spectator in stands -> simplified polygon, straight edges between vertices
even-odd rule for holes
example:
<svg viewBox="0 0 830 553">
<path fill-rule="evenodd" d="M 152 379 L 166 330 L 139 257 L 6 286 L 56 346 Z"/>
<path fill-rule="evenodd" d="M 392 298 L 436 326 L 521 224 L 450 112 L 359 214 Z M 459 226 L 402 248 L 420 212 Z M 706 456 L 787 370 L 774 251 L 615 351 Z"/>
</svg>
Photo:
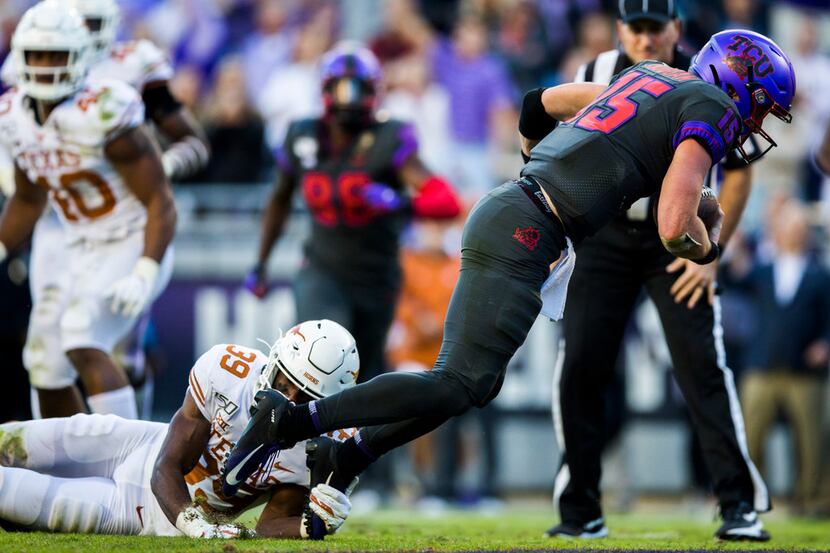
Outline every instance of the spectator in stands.
<svg viewBox="0 0 830 553">
<path fill-rule="evenodd" d="M 765 4 L 760 0 L 723 0 L 723 20 L 720 29 L 739 28 L 754 30 L 763 34 L 768 34 L 767 15 L 767 10 Z"/>
<path fill-rule="evenodd" d="M 270 164 L 271 157 L 265 142 L 265 133 L 263 121 L 247 99 L 245 86 L 243 65 L 238 57 L 224 59 L 220 64 L 212 93 L 206 100 L 203 113 L 203 121 L 212 151 L 220 154 L 211 157 L 206 169 L 190 180 L 195 182 L 238 183 L 249 183 L 264 182 L 264 171 Z"/>
<path fill-rule="evenodd" d="M 170 80 L 170 90 L 174 97 L 179 101 L 198 118 L 200 114 L 203 82 L 203 78 L 201 73 L 197 68 L 190 66 L 178 66 L 174 75 Z"/>
<path fill-rule="evenodd" d="M 286 21 L 291 3 L 284 0 L 260 0 L 256 6 L 255 19 L 256 27 L 252 35 L 245 43 L 242 49 L 245 79 L 249 96 L 255 102 L 260 92 L 274 71 L 289 61 L 294 43 L 296 39 L 295 32 L 286 25 Z"/>
<path fill-rule="evenodd" d="M 800 17 L 795 44 L 795 54 L 791 58 L 798 80 L 798 112 L 802 117 L 794 117 L 794 122 L 799 128 L 799 135 L 803 140 L 799 153 L 803 158 L 799 181 L 806 188 L 801 191 L 801 196 L 808 201 L 818 201 L 822 196 L 822 175 L 813 165 L 812 154 L 820 143 L 830 118 L 830 96 L 826 93 L 830 88 L 830 58 L 820 51 L 818 31 L 815 21 L 806 14 Z"/>
<path fill-rule="evenodd" d="M 769 221 L 776 251 L 771 263 L 756 266 L 741 280 L 751 292 L 758 308 L 757 329 L 748 354 L 748 366 L 741 388 L 750 456 L 762 466 L 765 441 L 780 409 L 784 411 L 794 431 L 798 463 L 794 495 L 796 509 L 809 510 L 813 507 L 819 483 L 820 461 L 820 424 L 830 351 L 830 274 L 809 252 L 809 212 L 802 203 L 794 199 L 788 201 Z"/>
<path fill-rule="evenodd" d="M 432 31 L 427 22 L 418 11 L 413 0 L 389 0 L 383 3 L 383 25 L 381 31 L 371 38 L 369 42 L 369 47 L 378 58 L 381 63 L 385 64 L 389 61 L 408 55 L 416 53 L 425 53 L 432 40 Z"/>
<path fill-rule="evenodd" d="M 510 129 L 509 134 L 515 144 L 516 115 L 513 106 L 514 90 L 503 61 L 488 51 L 486 28 L 480 19 L 467 16 L 459 20 L 453 32 L 451 41 L 440 40 L 434 45 L 432 53 L 432 64 L 435 80 L 447 89 L 450 97 L 450 125 L 453 144 L 453 156 L 455 163 L 451 179 L 461 194 L 469 200 L 474 200 L 487 192 L 497 183 L 488 151 L 488 142 L 502 130 Z"/>
<path fill-rule="evenodd" d="M 453 154 L 450 145 L 449 115 L 450 103 L 447 91 L 439 84 L 430 80 L 430 69 L 428 60 L 423 55 L 413 54 L 386 64 L 384 71 L 387 85 L 387 92 L 383 99 L 383 107 L 390 117 L 410 122 L 414 125 L 422 157 L 425 163 L 439 174 L 447 174 L 451 171 Z"/>
<path fill-rule="evenodd" d="M 497 32 L 497 44 L 498 50 L 506 62 L 515 85 L 521 92 L 542 85 L 551 66 L 551 54 L 547 34 L 536 3 L 530 0 L 520 0 L 517 4 L 504 11 Z"/>
<path fill-rule="evenodd" d="M 296 119 L 315 116 L 322 113 L 323 107 L 319 92 L 321 86 L 319 62 L 321 57 L 331 45 L 333 21 L 331 11 L 322 11 L 299 30 L 293 48 L 291 61 L 273 71 L 258 96 L 257 102 L 260 112 L 267 123 L 267 131 L 268 143 L 274 147 L 280 146 L 290 122 Z"/>
<path fill-rule="evenodd" d="M 560 68 L 559 77 L 560 82 L 569 82 L 573 81 L 579 67 L 598 57 L 602 53 L 614 48 L 613 28 L 611 19 L 607 15 L 600 13 L 586 15 L 579 23 L 577 45 L 567 53 Z"/>
</svg>

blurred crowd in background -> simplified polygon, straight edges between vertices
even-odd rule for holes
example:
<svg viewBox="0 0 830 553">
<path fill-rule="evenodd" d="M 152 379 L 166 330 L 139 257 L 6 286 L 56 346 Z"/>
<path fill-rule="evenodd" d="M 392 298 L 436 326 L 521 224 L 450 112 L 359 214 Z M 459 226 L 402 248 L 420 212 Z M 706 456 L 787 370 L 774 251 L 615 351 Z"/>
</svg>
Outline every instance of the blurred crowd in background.
<svg viewBox="0 0 830 553">
<path fill-rule="evenodd" d="M 525 90 L 571 81 L 580 65 L 615 47 L 616 0 L 121 0 L 123 38 L 148 38 L 168 53 L 177 70 L 170 89 L 205 125 L 214 155 L 206 169 L 177 187 L 270 183 L 276 170 L 272 152 L 280 145 L 290 120 L 322 113 L 317 61 L 339 40 L 358 40 L 368 45 L 384 65 L 383 114 L 415 122 L 422 160 L 456 187 L 469 207 L 492 187 L 517 176 L 521 165 L 517 135 L 518 106 Z M 780 411 L 795 429 L 799 477 L 794 494 L 806 502 L 819 488 L 822 465 L 830 464 L 826 419 L 827 377 L 830 345 L 830 280 L 824 268 L 830 212 L 830 187 L 810 163 L 810 154 L 830 123 L 830 6 L 826 0 L 687 0 L 677 3 L 684 28 L 682 48 L 694 53 L 713 33 L 726 28 L 746 28 L 772 35 L 790 55 L 797 72 L 798 92 L 791 126 L 779 125 L 769 133 L 780 138 L 779 145 L 754 167 L 754 190 L 741 229 L 721 261 L 725 335 L 730 363 L 740 381 L 751 454 L 762 467 L 764 437 Z M 423 223 L 411 231 L 403 261 L 407 278 L 397 323 L 390 336 L 390 366 L 399 370 L 430 368 L 440 346 L 443 317 L 458 267 L 459 224 Z M 456 429 L 446 428 L 435 438 L 446 446 L 416 445 L 412 461 L 426 494 L 451 498 L 459 493 L 446 480 L 458 464 Z M 0 61 L 5 55 L 17 19 L 32 2 L 25 0 L 0 1 Z M 495 497 L 492 475 L 483 469 L 479 494 Z M 769 274 L 798 274 L 784 290 L 771 284 Z M 495 464 L 494 445 L 480 439 L 486 466 Z M 2 322 L 11 341 L 21 326 L 4 315 Z M 486 428 L 493 418 L 485 413 L 477 423 Z M 6 299 L 22 297 L 1 292 L 6 313 Z M 432 460 L 434 451 L 443 452 L 444 459 Z"/>
</svg>

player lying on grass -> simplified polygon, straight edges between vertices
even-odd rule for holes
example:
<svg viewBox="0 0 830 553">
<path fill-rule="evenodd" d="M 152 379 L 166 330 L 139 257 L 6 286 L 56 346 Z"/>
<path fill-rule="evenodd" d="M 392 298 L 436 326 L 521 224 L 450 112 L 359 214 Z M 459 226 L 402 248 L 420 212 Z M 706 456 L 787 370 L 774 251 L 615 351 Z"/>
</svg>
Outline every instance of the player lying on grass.
<svg viewBox="0 0 830 553">
<path fill-rule="evenodd" d="M 0 425 L 0 519 L 20 529 L 109 534 L 182 535 L 210 538 L 231 538 L 246 535 L 292 538 L 309 536 L 305 528 L 317 514 L 326 533 L 334 532 L 350 513 L 348 495 L 322 483 L 310 492 L 305 443 L 273 454 L 259 469 L 241 482 L 235 495 L 227 496 L 221 492 L 220 469 L 223 459 L 246 426 L 256 393 L 264 389 L 275 389 L 299 405 L 354 386 L 360 361 L 353 336 L 337 323 L 325 320 L 301 323 L 279 339 L 267 355 L 254 349 L 224 343 L 213 347 L 200 357 L 189 374 L 189 386 L 183 404 L 168 424 L 123 419 L 113 415 L 76 415 L 70 418 L 46 419 Z M 242 511 L 267 501 L 254 533 L 230 522 Z M 342 441 L 354 433 L 340 430 L 331 436 Z M 309 450 L 328 437 L 309 441 Z"/>
<path fill-rule="evenodd" d="M 228 474 L 253 474 L 273 451 L 292 447 L 296 442 L 342 426 L 363 426 L 351 440 L 325 446 L 325 473 L 334 473 L 331 483 L 342 490 L 379 456 L 436 428 L 451 417 L 488 404 L 500 391 L 508 363 L 540 313 L 556 320 L 561 317 L 574 260 L 573 244 L 596 232 L 637 199 L 659 193 L 657 221 L 661 241 L 671 254 L 703 264 L 717 260 L 722 210 L 698 213 L 704 180 L 712 166 L 754 133 L 769 139 L 760 126 L 769 113 L 787 121 L 795 89 L 794 72 L 788 59 L 770 39 L 746 30 L 718 33 L 697 55 L 689 73 L 650 59 L 621 72 L 609 87 L 574 83 L 526 94 L 520 122 L 524 154 L 530 158 L 519 179 L 496 188 L 475 206 L 464 228 L 460 275 L 447 313 L 442 348 L 432 372 L 386 374 L 332 396 L 300 406 L 276 392 L 265 393 L 251 422 L 227 459 Z M 758 521 L 754 514 L 741 522 L 749 527 Z M 223 488 L 231 492 L 236 484 L 226 478 Z"/>
</svg>

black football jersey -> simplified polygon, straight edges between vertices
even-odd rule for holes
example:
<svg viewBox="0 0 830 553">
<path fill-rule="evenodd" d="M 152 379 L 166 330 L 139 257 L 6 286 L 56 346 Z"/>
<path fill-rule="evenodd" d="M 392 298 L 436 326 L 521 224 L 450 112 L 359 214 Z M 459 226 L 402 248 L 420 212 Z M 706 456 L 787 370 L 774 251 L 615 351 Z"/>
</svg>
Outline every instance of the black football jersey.
<svg viewBox="0 0 830 553">
<path fill-rule="evenodd" d="M 690 73 L 652 60 L 639 63 L 620 73 L 600 96 L 571 119 L 561 123 L 531 151 L 531 158 L 521 175 L 534 178 L 551 197 L 570 237 L 577 242 L 586 236 L 591 235 L 639 198 L 649 196 L 658 191 L 672 160 L 675 148 L 685 139 L 694 139 L 708 149 L 714 164 L 737 145 L 741 126 L 734 103 L 725 93 Z"/>
<path fill-rule="evenodd" d="M 382 183 L 404 194 L 404 185 L 398 178 L 398 169 L 418 148 L 413 126 L 397 121 L 376 122 L 355 137 L 351 144 L 340 152 L 332 152 L 325 125 L 318 119 L 304 119 L 292 123 L 287 132 L 283 147 L 278 153 L 279 166 L 295 178 L 312 218 L 311 236 L 304 247 L 309 261 L 349 283 L 371 286 L 397 286 L 400 276 L 398 257 L 400 235 L 408 217 L 401 212 L 379 214 L 370 209 L 363 199 L 363 188 L 370 183 Z"/>
</svg>

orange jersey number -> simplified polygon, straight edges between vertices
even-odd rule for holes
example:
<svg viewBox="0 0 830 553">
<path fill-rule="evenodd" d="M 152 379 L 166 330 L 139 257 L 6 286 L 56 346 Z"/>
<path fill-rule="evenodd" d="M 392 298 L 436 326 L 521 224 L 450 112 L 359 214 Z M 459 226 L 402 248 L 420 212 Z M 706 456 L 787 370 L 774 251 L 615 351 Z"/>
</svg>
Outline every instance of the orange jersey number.
<svg viewBox="0 0 830 553">
<path fill-rule="evenodd" d="M 253 362 L 256 357 L 254 353 L 246 353 L 237 349 L 236 345 L 230 345 L 225 349 L 228 353 L 221 358 L 220 363 L 221 368 L 240 378 L 245 378 L 249 372 L 251 367 L 249 363 Z"/>
<path fill-rule="evenodd" d="M 50 190 L 50 195 L 64 215 L 65 219 L 71 222 L 76 222 L 83 218 L 92 220 L 105 216 L 113 210 L 116 204 L 116 200 L 113 191 L 104 179 L 99 175 L 91 171 L 84 170 L 65 174 L 60 176 L 60 190 Z M 36 184 L 49 188 L 48 183 L 41 177 Z"/>
</svg>

